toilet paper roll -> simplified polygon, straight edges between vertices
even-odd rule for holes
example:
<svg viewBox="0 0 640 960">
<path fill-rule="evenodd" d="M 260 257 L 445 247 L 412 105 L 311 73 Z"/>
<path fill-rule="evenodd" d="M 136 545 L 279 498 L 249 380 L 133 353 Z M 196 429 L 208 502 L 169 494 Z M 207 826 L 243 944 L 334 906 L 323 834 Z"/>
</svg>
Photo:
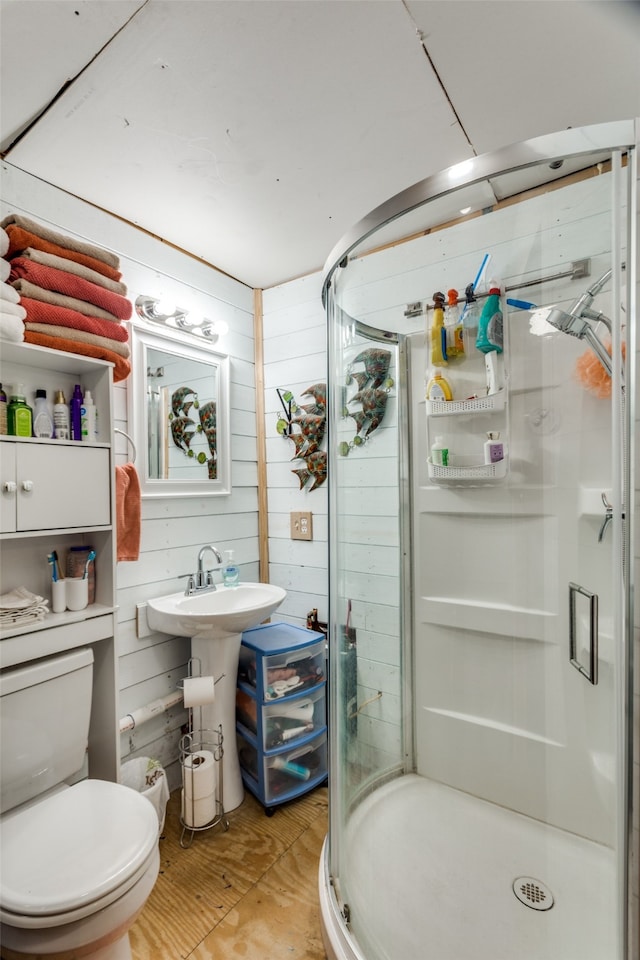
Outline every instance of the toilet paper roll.
<svg viewBox="0 0 640 960">
<path fill-rule="evenodd" d="M 216 812 L 215 794 L 210 795 L 196 800 L 191 800 L 185 796 L 184 789 L 182 792 L 182 817 L 184 824 L 188 827 L 200 827 L 204 826 L 214 819 Z"/>
<path fill-rule="evenodd" d="M 215 696 L 215 685 L 213 676 L 206 676 L 202 677 L 198 677 L 184 678 L 183 684 L 184 703 L 185 707 L 191 707 L 200 706 L 213 703 Z"/>
<path fill-rule="evenodd" d="M 216 781 L 216 770 L 214 757 L 212 752 L 204 750 L 188 755 L 183 764 L 184 790 L 186 799 L 199 800 L 208 796 L 215 791 Z"/>
</svg>

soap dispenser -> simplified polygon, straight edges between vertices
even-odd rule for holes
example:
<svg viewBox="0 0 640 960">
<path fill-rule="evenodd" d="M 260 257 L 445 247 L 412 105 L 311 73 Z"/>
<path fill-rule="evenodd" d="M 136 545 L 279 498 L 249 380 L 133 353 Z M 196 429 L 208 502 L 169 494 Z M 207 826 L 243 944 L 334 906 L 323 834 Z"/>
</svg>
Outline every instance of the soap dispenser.
<svg viewBox="0 0 640 960">
<path fill-rule="evenodd" d="M 237 586 L 239 582 L 239 568 L 235 563 L 233 558 L 234 550 L 228 550 L 224 552 L 224 564 L 222 569 L 223 583 L 225 586 L 230 587 Z"/>
</svg>

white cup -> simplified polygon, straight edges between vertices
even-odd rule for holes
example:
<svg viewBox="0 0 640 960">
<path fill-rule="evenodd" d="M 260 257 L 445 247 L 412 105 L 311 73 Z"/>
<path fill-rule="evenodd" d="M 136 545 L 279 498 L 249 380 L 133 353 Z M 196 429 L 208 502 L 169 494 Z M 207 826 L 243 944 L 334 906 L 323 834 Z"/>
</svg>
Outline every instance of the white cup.
<svg viewBox="0 0 640 960">
<path fill-rule="evenodd" d="M 66 605 L 68 610 L 76 611 L 84 609 L 88 603 L 88 579 L 80 578 L 66 578 Z"/>
<path fill-rule="evenodd" d="M 65 611 L 66 607 L 66 580 L 62 579 L 51 583 L 52 611 L 54 613 L 61 613 Z"/>
</svg>

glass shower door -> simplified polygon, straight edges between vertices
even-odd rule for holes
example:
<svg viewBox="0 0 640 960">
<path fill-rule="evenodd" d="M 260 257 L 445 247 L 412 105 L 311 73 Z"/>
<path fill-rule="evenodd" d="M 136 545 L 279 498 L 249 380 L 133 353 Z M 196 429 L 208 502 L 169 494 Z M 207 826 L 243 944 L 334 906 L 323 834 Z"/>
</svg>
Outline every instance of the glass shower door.
<svg viewBox="0 0 640 960">
<path fill-rule="evenodd" d="M 610 165 L 598 157 L 598 176 L 578 176 L 483 210 L 482 216 L 415 233 L 415 240 L 387 247 L 372 240 L 331 274 L 330 306 L 333 449 L 341 451 L 330 466 L 332 657 L 332 751 L 329 867 L 335 896 L 349 935 L 344 956 L 353 960 L 610 960 L 626 960 L 628 807 L 629 545 L 629 374 L 623 371 L 624 341 L 635 342 L 626 322 L 632 299 L 623 263 L 635 250 L 626 228 L 633 196 L 631 171 L 614 151 Z M 465 353 L 442 367 L 432 354 L 433 290 L 461 289 L 487 259 L 491 262 L 479 300 L 497 277 L 504 334 L 498 350 L 479 349 L 478 319 L 463 326 Z M 387 406 L 393 417 L 358 444 L 358 400 L 346 389 L 368 350 L 380 348 L 391 353 Z M 453 402 L 431 402 L 424 390 L 436 367 L 452 387 Z M 499 434 L 503 457 L 487 465 L 484 444 Z M 437 437 L 448 452 L 447 464 L 434 464 L 432 449 Z M 508 194 L 510 173 L 490 179 L 492 191 Z M 385 604 L 395 624 L 379 643 Z M 382 688 L 386 668 L 398 671 L 393 688 Z M 379 538 L 381 521 L 394 542 Z M 397 713 L 382 714 L 396 696 Z"/>
</svg>

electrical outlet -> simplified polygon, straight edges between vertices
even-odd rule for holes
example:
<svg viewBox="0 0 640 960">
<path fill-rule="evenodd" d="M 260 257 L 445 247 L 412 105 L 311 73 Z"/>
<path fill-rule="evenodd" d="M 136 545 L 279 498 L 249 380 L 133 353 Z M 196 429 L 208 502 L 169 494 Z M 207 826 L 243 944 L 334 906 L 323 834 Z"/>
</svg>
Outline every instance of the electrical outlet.
<svg viewBox="0 0 640 960">
<path fill-rule="evenodd" d="M 291 539 L 311 541 L 313 539 L 312 526 L 312 512 L 291 512 L 290 517 L 290 521 Z"/>
</svg>

